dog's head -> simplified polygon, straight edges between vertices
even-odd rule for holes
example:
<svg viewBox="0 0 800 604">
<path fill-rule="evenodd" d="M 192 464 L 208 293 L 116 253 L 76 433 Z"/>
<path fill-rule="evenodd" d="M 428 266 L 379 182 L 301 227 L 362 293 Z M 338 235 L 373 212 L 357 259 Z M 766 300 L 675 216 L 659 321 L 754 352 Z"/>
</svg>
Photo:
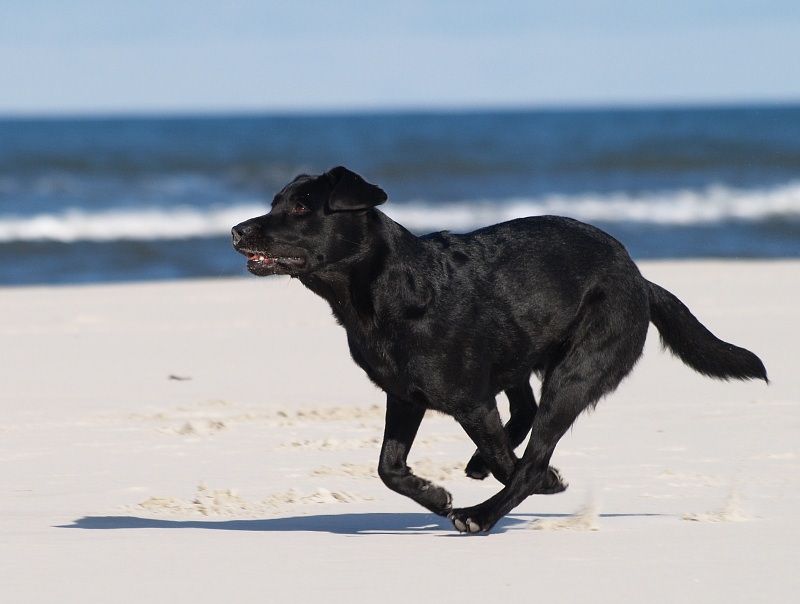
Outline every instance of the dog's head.
<svg viewBox="0 0 800 604">
<path fill-rule="evenodd" d="M 260 276 L 285 274 L 296 276 L 310 273 L 333 262 L 342 260 L 357 252 L 366 234 L 367 224 L 367 212 L 387 199 L 385 192 L 344 167 L 336 167 L 319 176 L 299 175 L 275 196 L 268 214 L 242 222 L 231 230 L 234 249 L 247 257 L 247 267 L 250 272 Z"/>
</svg>

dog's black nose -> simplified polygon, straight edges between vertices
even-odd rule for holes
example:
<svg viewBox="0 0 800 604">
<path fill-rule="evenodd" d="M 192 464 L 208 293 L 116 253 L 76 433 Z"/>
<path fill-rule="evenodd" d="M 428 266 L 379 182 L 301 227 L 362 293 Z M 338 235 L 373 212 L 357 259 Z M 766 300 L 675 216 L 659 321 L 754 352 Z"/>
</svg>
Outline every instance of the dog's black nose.
<svg viewBox="0 0 800 604">
<path fill-rule="evenodd" d="M 232 237 L 232 243 L 235 247 L 250 230 L 246 224 L 247 223 L 241 223 L 241 224 L 234 226 L 231 231 Z"/>
</svg>

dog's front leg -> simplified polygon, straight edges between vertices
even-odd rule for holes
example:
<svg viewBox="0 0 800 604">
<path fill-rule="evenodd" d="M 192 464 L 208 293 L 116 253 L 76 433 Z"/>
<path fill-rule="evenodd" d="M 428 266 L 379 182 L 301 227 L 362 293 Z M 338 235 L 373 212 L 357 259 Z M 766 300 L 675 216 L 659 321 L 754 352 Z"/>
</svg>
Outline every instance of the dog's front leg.
<svg viewBox="0 0 800 604">
<path fill-rule="evenodd" d="M 388 488 L 410 498 L 438 515 L 447 516 L 452 508 L 452 496 L 447 490 L 413 474 L 407 464 L 407 457 L 426 410 L 422 407 L 401 401 L 389 395 L 387 401 L 385 429 L 378 470 L 379 476 Z"/>
<path fill-rule="evenodd" d="M 525 381 L 517 387 L 506 388 L 505 392 L 509 401 L 511 417 L 504 428 L 513 449 L 519 446 L 525 439 L 530 431 L 537 409 L 536 401 L 529 380 Z M 468 476 L 474 479 L 483 480 L 491 473 L 487 463 L 480 451 L 476 451 L 464 470 Z"/>
<path fill-rule="evenodd" d="M 517 462 L 517 458 L 507 431 L 503 426 L 495 401 L 491 400 L 467 411 L 458 413 L 454 416 L 478 448 L 481 460 L 500 483 L 506 484 L 511 477 Z"/>
</svg>

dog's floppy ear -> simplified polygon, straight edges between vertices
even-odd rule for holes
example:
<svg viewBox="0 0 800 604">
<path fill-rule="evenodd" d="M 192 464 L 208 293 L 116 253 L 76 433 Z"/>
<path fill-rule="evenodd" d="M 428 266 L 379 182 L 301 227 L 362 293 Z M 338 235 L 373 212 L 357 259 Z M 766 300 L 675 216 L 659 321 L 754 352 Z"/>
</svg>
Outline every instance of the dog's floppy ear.
<svg viewBox="0 0 800 604">
<path fill-rule="evenodd" d="M 344 167 L 340 166 L 332 169 L 325 173 L 332 185 L 332 190 L 328 202 L 329 209 L 333 211 L 365 210 L 384 203 L 387 199 L 386 193 L 378 186 L 368 183 L 360 176 Z"/>
</svg>

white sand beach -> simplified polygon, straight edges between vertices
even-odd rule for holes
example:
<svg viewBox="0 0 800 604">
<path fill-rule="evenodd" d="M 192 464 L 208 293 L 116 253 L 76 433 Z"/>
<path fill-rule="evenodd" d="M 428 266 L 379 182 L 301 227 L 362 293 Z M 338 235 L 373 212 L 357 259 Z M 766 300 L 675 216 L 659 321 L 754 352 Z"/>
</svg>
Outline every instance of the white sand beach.
<svg viewBox="0 0 800 604">
<path fill-rule="evenodd" d="M 763 360 L 773 383 L 720 382 L 701 377 L 662 350 L 652 327 L 643 359 L 618 390 L 581 418 L 560 444 L 553 461 L 571 487 L 562 495 L 530 497 L 488 535 L 459 535 L 449 523 L 383 487 L 375 472 L 383 424 L 383 396 L 350 360 L 344 335 L 323 301 L 289 278 L 215 280 L 93 286 L 0 288 L 1 375 L 0 414 L 0 594 L 8 603 L 163 602 L 649 602 L 790 602 L 800 597 L 800 303 L 800 261 L 688 261 L 640 263 L 643 274 L 674 293 L 720 338 L 755 351 Z M 451 418 L 428 416 L 409 459 L 416 471 L 447 486 L 459 507 L 483 501 L 500 488 L 495 481 L 473 482 L 462 471 L 474 448 Z"/>
</svg>

